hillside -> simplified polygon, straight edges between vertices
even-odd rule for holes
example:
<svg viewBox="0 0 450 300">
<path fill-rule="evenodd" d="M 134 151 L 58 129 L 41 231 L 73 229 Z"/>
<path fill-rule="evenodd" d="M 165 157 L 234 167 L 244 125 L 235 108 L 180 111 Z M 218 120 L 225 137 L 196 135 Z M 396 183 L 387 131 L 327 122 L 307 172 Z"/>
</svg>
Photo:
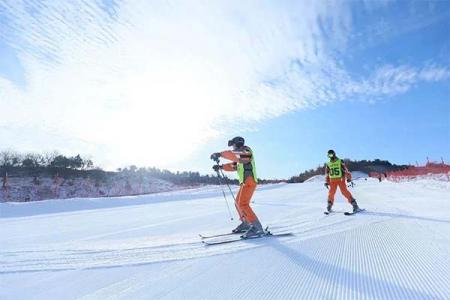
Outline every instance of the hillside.
<svg viewBox="0 0 450 300">
<path fill-rule="evenodd" d="M 2 184 L 0 192 L 0 202 L 23 202 L 53 199 L 62 199 L 80 197 L 108 197 L 145 194 L 190 188 L 206 185 L 218 185 L 219 181 L 216 175 L 202 175 L 198 172 L 188 171 L 178 171 L 174 172 L 153 167 L 137 167 L 133 165 L 123 168 L 119 168 L 115 171 L 106 171 L 94 166 L 93 162 L 80 156 L 68 157 L 54 153 L 41 155 L 37 154 L 22 154 L 10 151 L 1 151 L 0 156 L 0 175 L 2 179 Z M 220 179 L 222 183 L 237 184 L 238 182 L 234 175 Z M 277 183 L 282 182 L 283 180 L 258 179 L 260 184 Z"/>
<path fill-rule="evenodd" d="M 8 188 L 0 190 L 0 202 L 4 202 L 8 201 L 19 202 L 37 201 L 51 199 L 60 199 L 86 197 L 110 197 L 128 195 L 147 194 L 174 190 L 182 188 L 167 181 L 151 177 L 144 177 L 137 179 L 132 177 L 122 176 L 116 176 L 99 180 L 94 178 L 78 176 L 64 177 L 60 176 L 56 177 L 44 176 L 35 177 L 25 176 L 8 176 Z"/>
</svg>

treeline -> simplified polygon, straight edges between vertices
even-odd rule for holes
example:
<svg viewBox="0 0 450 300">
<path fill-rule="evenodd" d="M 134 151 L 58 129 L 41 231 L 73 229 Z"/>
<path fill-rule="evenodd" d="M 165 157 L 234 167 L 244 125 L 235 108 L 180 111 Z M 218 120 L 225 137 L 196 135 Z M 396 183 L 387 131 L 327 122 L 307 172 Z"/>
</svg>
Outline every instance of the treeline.
<svg viewBox="0 0 450 300">
<path fill-rule="evenodd" d="M 128 177 L 146 177 L 148 176 L 168 181 L 177 185 L 189 185 L 204 184 L 215 185 L 219 183 L 217 176 L 207 175 L 202 175 L 198 172 L 187 171 L 179 172 L 181 171 L 174 172 L 164 169 L 160 169 L 155 167 L 139 168 L 133 165 L 128 167 L 122 169 L 122 168 L 117 169 L 117 174 L 124 175 Z M 238 184 L 238 181 L 235 179 L 230 179 L 227 177 L 225 177 L 225 181 L 230 184 Z"/>
<path fill-rule="evenodd" d="M 406 169 L 409 165 L 399 165 L 393 164 L 386 160 L 374 159 L 376 160 L 357 160 L 343 159 L 346 165 L 350 171 L 360 171 L 368 174 L 372 172 L 385 173 L 385 172 L 401 170 Z M 292 177 L 287 181 L 290 183 L 300 183 L 312 177 L 317 175 L 321 175 L 325 174 L 325 164 L 314 169 L 307 170 L 301 173 L 297 176 Z"/>
<path fill-rule="evenodd" d="M 368 160 L 355 161 L 347 159 L 344 159 L 345 162 L 350 171 L 360 171 L 364 172 L 368 174 L 372 172 L 384 173 L 392 171 L 402 170 L 411 167 L 408 165 L 399 165 L 393 164 L 386 160 L 376 159 L 372 161 Z"/>
<path fill-rule="evenodd" d="M 79 155 L 71 157 L 67 157 L 56 152 L 43 154 L 30 153 L 24 154 L 12 151 L 2 151 L 0 154 L 0 167 L 6 170 L 16 168 L 41 168 L 58 169 L 88 170 L 93 168 L 93 162 L 89 159 L 84 159 Z"/>
<path fill-rule="evenodd" d="M 133 165 L 116 171 L 120 174 L 122 174 L 133 177 L 144 177 L 149 176 L 171 182 L 177 185 L 183 185 L 202 184 L 215 185 L 219 184 L 219 180 L 217 175 L 202 175 L 198 172 L 187 171 L 179 172 L 181 171 L 173 172 L 167 170 L 154 167 L 143 168 L 139 168 Z M 260 179 L 259 177 L 258 181 L 260 184 L 264 184 L 285 182 L 285 180 L 269 179 Z M 239 181 L 236 179 L 231 179 L 225 175 L 223 182 L 230 184 L 239 184 Z M 235 178 L 235 173 L 231 175 Z"/>
<path fill-rule="evenodd" d="M 181 171 L 174 172 L 167 170 L 154 167 L 140 168 L 134 165 L 124 168 L 120 168 L 115 172 L 105 171 L 98 167 L 96 167 L 91 159 L 84 158 L 80 155 L 72 156 L 65 156 L 57 152 L 41 154 L 31 153 L 22 154 L 14 151 L 2 151 L 0 154 L 0 175 L 4 176 L 7 172 L 9 176 L 30 176 L 34 177 L 45 176 L 58 176 L 66 178 L 87 177 L 91 178 L 97 181 L 105 181 L 116 176 L 125 177 L 135 179 L 151 177 L 168 181 L 177 185 L 195 185 L 204 184 L 215 185 L 219 183 L 217 175 L 202 175 L 198 172 L 187 171 L 179 172 Z M 357 160 L 343 159 L 350 171 L 360 171 L 368 174 L 372 172 L 382 173 L 406 169 L 408 165 L 396 165 L 384 160 L 377 159 L 373 160 Z M 294 183 L 303 182 L 309 178 L 316 175 L 323 175 L 325 172 L 325 164 L 314 169 L 307 170 L 296 176 L 291 177 L 287 182 Z M 286 180 L 273 180 L 259 179 L 259 183 L 264 184 L 286 182 Z M 231 184 L 238 184 L 238 180 L 225 177 L 224 182 Z"/>
<path fill-rule="evenodd" d="M 45 176 L 57 176 L 65 178 L 88 177 L 97 181 L 106 181 L 115 177 L 125 177 L 134 180 L 151 177 L 168 181 L 177 185 L 197 185 L 204 184 L 215 185 L 219 183 L 217 175 L 202 175 L 198 172 L 187 171 L 181 172 L 174 172 L 167 170 L 154 167 L 149 167 L 145 168 L 132 165 L 124 168 L 120 168 L 115 172 L 109 172 L 95 166 L 92 160 L 84 158 L 79 155 L 69 157 L 56 152 L 41 154 L 30 153 L 24 154 L 12 151 L 2 151 L 0 154 L 0 168 L 1 176 L 5 175 L 21 177 L 28 176 L 34 177 Z M 282 180 L 268 180 L 260 179 L 261 184 L 282 182 Z M 232 184 L 238 184 L 238 180 L 226 177 L 223 181 Z"/>
</svg>

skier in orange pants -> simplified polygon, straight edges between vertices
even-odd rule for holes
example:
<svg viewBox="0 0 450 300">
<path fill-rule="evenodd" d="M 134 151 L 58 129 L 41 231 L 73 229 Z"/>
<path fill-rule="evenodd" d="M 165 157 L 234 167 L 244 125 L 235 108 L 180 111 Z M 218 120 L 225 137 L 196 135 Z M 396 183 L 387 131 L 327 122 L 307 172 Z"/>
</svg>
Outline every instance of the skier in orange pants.
<svg viewBox="0 0 450 300">
<path fill-rule="evenodd" d="M 242 233 L 244 238 L 263 235 L 264 231 L 261 224 L 256 215 L 250 206 L 250 201 L 257 186 L 257 179 L 255 162 L 253 153 L 250 147 L 244 145 L 245 141 L 243 137 L 236 137 L 229 141 L 228 142 L 228 146 L 234 149 L 211 154 L 211 159 L 216 160 L 221 157 L 232 161 L 233 162 L 221 165 L 217 164 L 212 167 L 216 171 L 222 169 L 226 171 L 237 171 L 239 178 L 240 188 L 235 200 L 235 206 L 239 215 L 241 222 L 233 231 L 235 233 Z"/>
<path fill-rule="evenodd" d="M 344 162 L 336 156 L 335 150 L 328 150 L 328 156 L 330 160 L 326 165 L 326 181 L 325 186 L 329 188 L 328 199 L 327 211 L 332 213 L 332 207 L 334 203 L 334 198 L 337 188 L 339 187 L 342 193 L 347 199 L 353 208 L 353 212 L 356 212 L 360 210 L 356 201 L 348 190 L 346 184 L 345 180 L 351 183 L 352 177 L 351 173 L 348 170 Z"/>
</svg>

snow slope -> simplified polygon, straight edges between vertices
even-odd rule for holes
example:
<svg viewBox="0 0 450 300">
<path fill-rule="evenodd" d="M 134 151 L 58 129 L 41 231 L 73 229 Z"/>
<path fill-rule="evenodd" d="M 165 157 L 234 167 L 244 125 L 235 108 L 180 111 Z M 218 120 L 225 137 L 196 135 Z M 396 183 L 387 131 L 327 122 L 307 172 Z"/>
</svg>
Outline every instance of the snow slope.
<svg viewBox="0 0 450 300">
<path fill-rule="evenodd" d="M 351 191 L 367 212 L 352 216 L 345 216 L 341 213 L 325 216 L 322 212 L 325 205 L 326 191 L 321 182 L 298 184 L 283 184 L 260 187 L 255 194 L 253 205 L 262 222 L 277 232 L 292 231 L 296 236 L 281 238 L 265 238 L 215 246 L 203 246 L 197 233 L 205 234 L 229 231 L 238 222 L 229 220 L 224 200 L 218 187 L 213 187 L 155 195 L 109 199 L 78 199 L 43 201 L 38 203 L 0 204 L 0 299 L 450 299 L 450 183 L 427 180 L 399 183 L 370 180 L 357 182 Z M 341 196 L 337 196 L 335 209 L 340 212 L 351 209 Z"/>
</svg>

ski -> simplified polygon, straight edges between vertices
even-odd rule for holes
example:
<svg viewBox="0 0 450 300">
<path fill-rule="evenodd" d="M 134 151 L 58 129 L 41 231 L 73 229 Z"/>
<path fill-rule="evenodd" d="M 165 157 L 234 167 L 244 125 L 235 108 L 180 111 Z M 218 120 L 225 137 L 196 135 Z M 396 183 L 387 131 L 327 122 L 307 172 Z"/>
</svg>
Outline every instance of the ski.
<svg viewBox="0 0 450 300">
<path fill-rule="evenodd" d="M 333 210 L 330 212 L 326 211 L 322 212 L 326 215 L 335 215 L 341 213 L 343 213 L 343 211 L 337 211 Z"/>
<path fill-rule="evenodd" d="M 269 233 L 259 236 L 257 236 L 246 238 L 230 239 L 226 240 L 210 241 L 203 240 L 202 243 L 204 243 L 206 245 L 217 245 L 222 244 L 231 243 L 248 240 L 255 239 L 257 239 L 265 237 L 280 237 L 291 236 L 294 234 L 290 232 L 286 233 L 282 233 L 276 234 Z"/>
<path fill-rule="evenodd" d="M 346 216 L 352 215 L 365 211 L 365 209 L 361 209 L 355 212 L 344 212 L 344 215 L 348 215 Z"/>
<path fill-rule="evenodd" d="M 212 235 L 205 235 L 199 234 L 199 236 L 203 239 L 215 238 L 218 237 L 231 236 L 239 234 L 243 234 L 241 233 L 236 233 L 231 232 L 227 233 Z"/>
<path fill-rule="evenodd" d="M 238 232 L 236 233 L 230 232 L 226 233 L 216 234 L 211 235 L 207 235 L 199 234 L 199 237 L 202 239 L 207 239 L 219 237 L 233 236 L 236 235 L 245 233 L 243 232 Z M 271 226 L 270 228 L 273 229 L 281 229 L 287 226 Z M 270 226 L 267 226 L 265 230 L 267 232 Z"/>
</svg>

